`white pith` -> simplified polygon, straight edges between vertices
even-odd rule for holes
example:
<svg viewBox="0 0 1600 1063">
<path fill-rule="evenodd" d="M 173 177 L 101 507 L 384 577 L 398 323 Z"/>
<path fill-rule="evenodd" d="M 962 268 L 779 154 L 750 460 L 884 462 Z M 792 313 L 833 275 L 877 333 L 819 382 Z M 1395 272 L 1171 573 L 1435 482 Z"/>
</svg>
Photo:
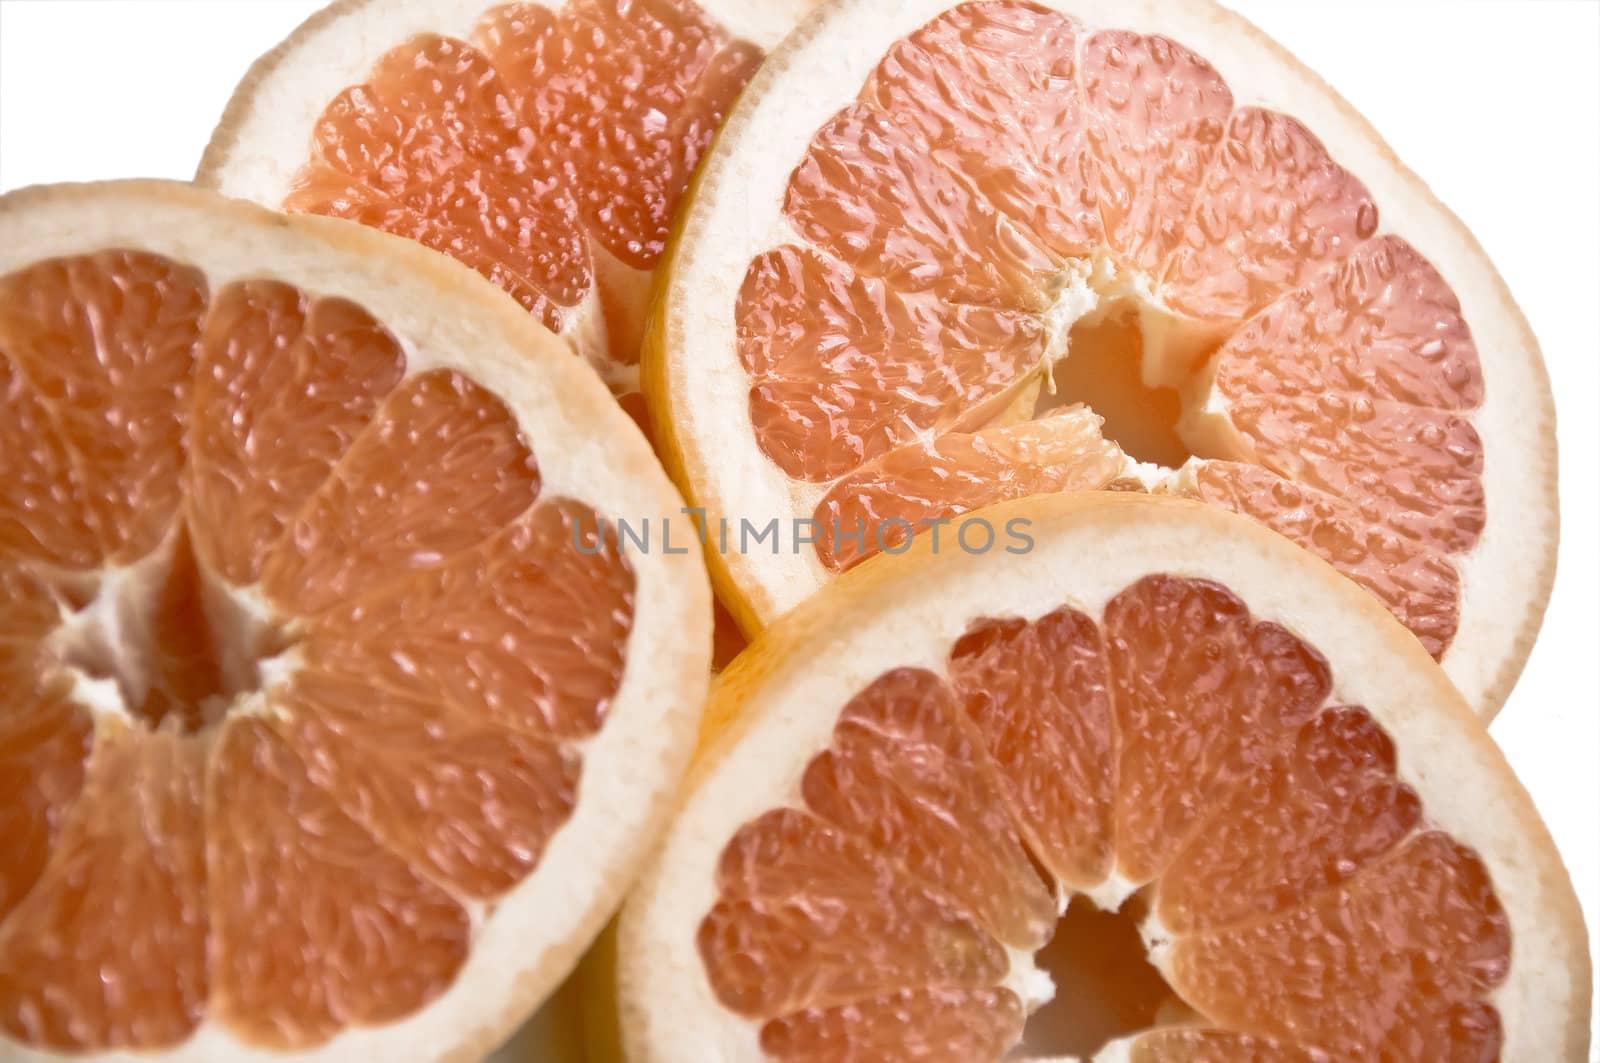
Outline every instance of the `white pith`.
<svg viewBox="0 0 1600 1063">
<path fill-rule="evenodd" d="M 457 369 L 498 395 L 513 412 L 540 465 L 541 499 L 573 498 L 604 514 L 648 513 L 674 523 L 674 535 L 687 542 L 693 531 L 679 514 L 681 502 L 635 427 L 592 373 L 500 291 L 465 268 L 402 240 L 327 219 L 287 218 L 175 184 L 130 182 L 24 190 L 0 201 L 0 275 L 48 258 L 119 248 L 152 252 L 202 269 L 212 292 L 235 280 L 277 280 L 316 295 L 342 297 L 363 307 L 395 336 L 407 357 L 407 376 L 438 368 Z M 309 1051 L 289 1055 L 245 1044 L 213 1020 L 161 1058 L 206 1063 L 241 1060 L 412 1061 L 478 1056 L 487 1051 L 559 983 L 614 907 L 665 814 L 665 805 L 691 750 L 709 668 L 710 596 L 699 558 L 658 552 L 627 554 L 635 578 L 634 613 L 624 674 L 601 731 L 581 746 L 584 767 L 573 814 L 554 835 L 536 869 L 494 904 L 466 904 L 475 930 L 471 953 L 452 985 L 422 1009 L 387 1026 L 352 1029 Z M 65 1055 L 28 1049 L 0 1037 L 0 1057 L 18 1060 L 149 1060 L 150 1053 L 112 1052 Z M 79 683 L 100 726 L 116 726 L 117 709 L 103 683 Z"/>
<path fill-rule="evenodd" d="M 103 568 L 87 580 L 74 580 L 82 586 L 92 585 L 92 597 L 79 609 L 57 595 L 60 622 L 44 641 L 80 691 L 78 698 L 99 719 L 130 726 L 139 722 L 138 707 L 149 688 L 148 657 L 155 649 L 149 618 L 175 561 L 178 520 L 173 523 L 162 542 L 146 556 L 126 564 Z M 284 621 L 256 587 L 233 587 L 197 562 L 207 623 L 222 672 L 224 692 L 209 698 L 203 708 L 208 727 L 228 716 L 259 714 L 265 702 L 262 692 L 291 678 L 300 658 L 293 645 L 278 645 Z"/>
<path fill-rule="evenodd" d="M 1399 778 L 1419 793 L 1428 822 L 1475 850 L 1488 867 L 1512 929 L 1509 979 L 1491 995 L 1504 1023 L 1506 1061 L 1578 1063 L 1586 1044 L 1589 970 L 1580 910 L 1556 851 L 1525 792 L 1470 710 L 1415 640 L 1363 592 L 1291 543 L 1237 517 L 1180 501 L 1121 496 L 1048 496 L 984 510 L 992 522 L 1027 515 L 1037 545 L 1029 555 L 930 553 L 926 544 L 903 557 L 874 559 L 765 633 L 752 649 L 757 666 L 735 677 L 735 721 L 699 756 L 682 806 L 655 861 L 623 909 L 617 975 L 619 1020 L 631 1063 L 736 1063 L 759 1059 L 758 1024 L 723 1008 L 710 988 L 694 939 L 699 923 L 716 899 L 714 866 L 736 829 L 774 806 L 799 806 L 799 779 L 809 759 L 828 745 L 839 712 L 850 697 L 891 667 L 923 667 L 944 675 L 951 647 L 977 617 L 1036 618 L 1065 604 L 1098 618 L 1108 598 L 1141 577 L 1156 572 L 1218 580 L 1244 600 L 1257 620 L 1277 621 L 1328 658 L 1334 681 L 1329 703 L 1363 705 L 1396 743 Z M 1028 959 L 1017 957 L 1007 983 L 1036 1001 L 1044 990 Z M 1094 898 L 1112 908 L 1127 886 L 1108 883 Z M 1168 936 L 1150 923 L 1147 941 Z"/>
<path fill-rule="evenodd" d="M 1212 4 L 1162 0 L 1045 0 L 1089 29 L 1117 28 L 1168 35 L 1206 58 L 1229 84 L 1236 106 L 1259 105 L 1283 111 L 1301 120 L 1370 192 L 1379 208 L 1379 233 L 1395 233 L 1418 249 L 1457 294 L 1480 356 L 1487 399 L 1471 418 L 1484 442 L 1488 524 L 1472 551 L 1450 557 L 1462 578 L 1461 623 L 1443 664 L 1478 713 L 1492 715 L 1519 671 L 1548 594 L 1557 534 L 1551 399 L 1535 340 L 1486 256 L 1468 233 L 1392 155 L 1373 130 L 1323 83 L 1240 18 Z M 794 509 L 795 485 L 761 450 L 747 414 L 749 381 L 736 356 L 734 299 L 752 259 L 791 236 L 781 211 L 786 184 L 816 131 L 852 100 L 889 47 L 953 5 L 949 0 L 914 0 L 892 5 L 862 0 L 840 0 L 804 26 L 770 58 L 730 117 L 702 169 L 660 305 L 662 404 L 670 409 L 691 494 L 715 517 L 763 519 L 810 513 Z M 777 557 L 718 557 L 758 623 L 771 622 L 832 578 L 810 551 L 788 541 Z M 1142 318 L 1146 336 L 1157 340 L 1173 320 L 1151 303 Z M 1211 428 L 1224 428 L 1225 418 L 1210 417 Z M 1204 412 L 1221 413 L 1215 400 Z"/>
</svg>

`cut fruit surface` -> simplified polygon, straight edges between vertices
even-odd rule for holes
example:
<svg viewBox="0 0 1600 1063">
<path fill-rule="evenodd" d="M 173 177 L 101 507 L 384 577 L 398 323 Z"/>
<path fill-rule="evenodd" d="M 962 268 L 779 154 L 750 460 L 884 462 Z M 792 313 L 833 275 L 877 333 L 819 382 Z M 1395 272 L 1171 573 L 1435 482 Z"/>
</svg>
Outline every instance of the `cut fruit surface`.
<svg viewBox="0 0 1600 1063">
<path fill-rule="evenodd" d="M 764 55 L 817 0 L 423 0 L 340 0 L 312 18 L 255 66 L 236 92 L 202 162 L 198 183 L 273 207 L 346 218 L 421 242 L 477 269 L 593 362 L 631 414 L 645 416 L 637 379 L 638 349 L 649 285 L 682 196 L 718 125 Z"/>
<path fill-rule="evenodd" d="M 692 748 L 710 654 L 710 594 L 698 558 L 626 550 L 600 522 L 644 507 L 692 532 L 644 439 L 594 375 L 515 305 L 469 270 L 392 237 L 324 219 L 292 218 L 176 184 L 134 182 L 28 189 L 0 199 L 0 418 L 6 474 L 0 481 L 0 828 L 0 1057 L 33 1059 L 460 1058 L 489 1051 L 558 984 L 625 890 Z"/>
<path fill-rule="evenodd" d="M 1026 552 L 938 550 L 923 536 L 903 555 L 874 558 L 765 631 L 718 681 L 682 810 L 620 917 L 615 974 L 619 1026 L 629 1060 L 1141 1060 L 1583 1060 L 1587 1050 L 1590 969 L 1581 912 L 1556 850 L 1524 790 L 1444 672 L 1380 604 L 1324 563 L 1253 521 L 1186 500 L 1098 492 L 1037 496 L 978 511 L 973 520 L 1025 523 L 1034 546 Z"/>
<path fill-rule="evenodd" d="M 781 522 L 778 551 L 713 555 L 713 577 L 744 627 L 755 631 L 870 554 L 902 540 L 880 530 L 901 521 L 918 528 L 1018 495 L 1113 486 L 1189 496 L 1254 518 L 1312 550 L 1377 596 L 1443 665 L 1480 715 L 1497 711 L 1530 649 L 1553 578 L 1557 522 L 1552 402 L 1537 343 L 1482 249 L 1344 101 L 1247 22 L 1211 3 L 1080 0 L 917 0 L 888 9 L 867 0 L 841 0 L 786 40 L 726 122 L 688 206 L 645 353 L 644 380 L 664 459 L 709 520 Z"/>
</svg>

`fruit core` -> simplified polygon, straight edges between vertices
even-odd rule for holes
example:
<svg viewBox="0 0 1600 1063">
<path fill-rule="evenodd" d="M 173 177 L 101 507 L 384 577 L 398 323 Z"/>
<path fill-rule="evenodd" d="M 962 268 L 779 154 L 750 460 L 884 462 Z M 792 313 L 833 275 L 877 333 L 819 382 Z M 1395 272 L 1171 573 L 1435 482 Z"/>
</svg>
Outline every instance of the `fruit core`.
<svg viewBox="0 0 1600 1063">
<path fill-rule="evenodd" d="M 1037 371 L 1043 384 L 1032 391 L 1033 401 L 1009 411 L 1037 420 L 1063 409 L 1079 405 L 1098 421 L 1098 436 L 1136 464 L 1129 470 L 1152 482 L 1184 466 L 1192 458 L 1246 461 L 1248 454 L 1233 432 L 1219 431 L 1219 419 L 1206 411 L 1212 400 L 1213 360 L 1221 345 L 1210 329 L 1168 315 L 1137 296 L 1114 290 L 1100 292 L 1075 286 L 1059 296 L 1044 318 L 1048 330 L 1060 337 L 1048 342 Z M 1051 325 L 1056 314 L 1079 314 L 1066 325 Z M 996 426 L 1008 423 L 1002 418 L 989 423 Z"/>
<path fill-rule="evenodd" d="M 187 532 L 180 528 L 162 547 L 128 566 L 87 576 L 64 577 L 55 591 L 63 621 L 45 641 L 66 671 L 89 684 L 85 699 L 96 708 L 150 728 L 169 727 L 189 735 L 220 723 L 233 710 L 242 710 L 263 685 L 264 674 L 285 670 L 294 641 L 285 626 L 267 615 L 266 608 L 210 574 L 197 562 Z"/>
<path fill-rule="evenodd" d="M 1057 924 L 1050 941 L 1034 956 L 1034 963 L 1050 978 L 1054 991 L 1052 998 L 1028 1015 L 1019 1048 L 1028 1058 L 1089 1057 L 1112 1041 L 1191 1013 L 1151 961 L 1139 927 L 1148 913 L 1146 898 L 1136 894 L 1116 910 L 1102 910 L 1084 897 L 1075 897 Z"/>
</svg>

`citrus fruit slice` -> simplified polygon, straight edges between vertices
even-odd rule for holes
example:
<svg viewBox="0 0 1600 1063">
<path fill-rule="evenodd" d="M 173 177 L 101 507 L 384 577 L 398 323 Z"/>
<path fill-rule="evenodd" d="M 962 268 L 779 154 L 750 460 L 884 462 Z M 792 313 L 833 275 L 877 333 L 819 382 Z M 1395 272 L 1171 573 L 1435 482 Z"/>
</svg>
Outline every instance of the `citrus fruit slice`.
<svg viewBox="0 0 1600 1063">
<path fill-rule="evenodd" d="M 1088 492 L 1034 496 L 977 512 L 1007 543 L 974 553 L 918 536 L 904 556 L 875 558 L 767 629 L 717 682 L 683 806 L 620 916 L 615 967 L 620 1032 L 630 1061 L 1067 1059 L 1159 1061 L 1290 1060 L 1582 1060 L 1588 1036 L 1589 965 L 1580 907 L 1547 830 L 1496 746 L 1439 667 L 1378 602 L 1323 562 L 1254 522 L 1188 500 Z"/>
<path fill-rule="evenodd" d="M 1552 400 L 1535 339 L 1481 248 L 1343 100 L 1245 21 L 1207 2 L 1125 5 L 1104 0 L 919 0 L 897 5 L 841 0 L 788 38 L 742 98 L 705 163 L 669 266 L 643 370 L 664 459 L 710 523 L 780 520 L 779 549 L 713 557 L 713 575 L 742 625 L 757 629 L 869 554 L 903 541 L 903 530 L 1023 494 L 1114 485 L 1191 496 L 1253 517 L 1309 547 L 1381 598 L 1439 660 L 1480 714 L 1498 709 L 1532 645 L 1553 575 L 1557 521 Z"/>
<path fill-rule="evenodd" d="M 634 416 L 643 418 L 636 363 L 649 285 L 680 199 L 720 120 L 763 57 L 816 0 L 535 0 L 341 0 L 314 16 L 253 67 L 230 103 L 199 168 L 198 183 L 271 206 L 348 218 L 420 241 L 481 271 L 591 360 Z"/>
<path fill-rule="evenodd" d="M 622 894 L 687 759 L 703 697 L 710 642 L 709 588 L 697 557 L 622 549 L 606 517 L 677 512 L 677 497 L 639 434 L 593 374 L 504 295 L 463 267 L 396 238 L 327 219 L 291 218 L 180 185 L 137 183 L 33 188 L 0 199 L 0 678 L 0 1057 L 88 1058 L 455 1058 L 486 1052 L 562 978 Z"/>
</svg>

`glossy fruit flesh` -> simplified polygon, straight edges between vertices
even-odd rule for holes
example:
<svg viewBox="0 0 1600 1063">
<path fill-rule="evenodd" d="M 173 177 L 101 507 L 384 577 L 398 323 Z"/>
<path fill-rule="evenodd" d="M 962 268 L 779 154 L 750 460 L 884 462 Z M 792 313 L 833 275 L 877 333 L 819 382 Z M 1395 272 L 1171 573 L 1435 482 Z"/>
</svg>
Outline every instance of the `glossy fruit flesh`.
<svg viewBox="0 0 1600 1063">
<path fill-rule="evenodd" d="M 265 280 L 212 285 L 198 271 L 148 253 L 112 251 L 40 263 L 0 279 L 0 443 L 9 467 L 0 482 L 0 677 L 0 806 L 7 843 L 0 855 L 0 1032 L 23 1045 L 63 1051 L 154 1050 L 181 1042 L 208 1020 L 249 1042 L 284 1049 L 317 1045 L 348 1026 L 394 1021 L 449 987 L 472 946 L 472 912 L 524 880 L 573 808 L 582 761 L 577 744 L 598 731 L 621 677 L 632 616 L 633 574 L 615 551 L 594 541 L 597 516 L 581 503 L 542 493 L 537 461 L 511 410 L 466 374 L 448 369 L 409 373 L 399 342 L 359 306 Z"/>
<path fill-rule="evenodd" d="M 646 272 L 658 263 L 677 204 L 718 123 L 761 59 L 757 48 L 729 36 L 690 0 L 574 0 L 556 10 L 530 2 L 488 7 L 467 41 L 430 33 L 406 41 L 381 57 L 368 80 L 330 101 L 317 125 L 311 154 L 284 206 L 291 210 L 336 215 L 417 240 L 464 262 L 499 284 L 554 331 L 560 331 L 595 285 L 606 300 L 604 260 Z M 636 363 L 638 322 L 618 322 L 608 306 L 614 362 Z"/>
<path fill-rule="evenodd" d="M 944 518 L 1021 493 L 1099 487 L 1134 471 L 1132 456 L 1182 469 L 1145 467 L 1147 486 L 1192 495 L 1255 517 L 1306 545 L 1373 590 L 1439 657 L 1457 630 L 1460 592 L 1454 557 L 1473 548 L 1484 526 L 1483 447 L 1471 419 L 1484 394 L 1477 353 L 1454 294 L 1430 264 L 1400 237 L 1380 234 L 1373 198 L 1293 116 L 1240 104 L 1206 59 L 1162 36 L 1085 27 L 1060 13 L 1017 0 L 960 4 L 892 46 L 852 102 L 818 130 L 784 191 L 784 214 L 799 237 L 752 260 L 736 308 L 738 358 L 749 377 L 749 413 L 759 448 L 785 475 L 817 486 L 827 511 L 912 520 Z M 1051 465 L 1074 475 L 1037 475 L 1036 462 L 969 448 L 974 433 L 1005 432 L 1081 399 L 1103 404 L 1108 427 L 1070 443 Z M 819 559 L 836 572 L 871 554 L 821 540 Z M 1070 326 L 1095 320 L 1127 323 L 1122 335 Z M 1112 371 L 1105 344 L 1116 344 L 1127 368 Z M 1136 310 L 1161 329 L 1137 328 Z"/>
<path fill-rule="evenodd" d="M 943 674 L 905 667 L 884 673 L 843 706 L 829 746 L 808 763 L 793 807 L 776 808 L 743 826 L 723 850 L 717 874 L 718 900 L 699 925 L 699 951 L 712 988 L 725 1006 L 760 1023 L 763 1049 L 786 1061 L 852 1058 L 998 1059 L 1023 1039 L 1028 986 L 1011 957 L 1045 946 L 1068 897 L 1093 890 L 1097 898 L 1141 892 L 1151 914 L 1143 932 L 1183 1012 L 1212 1032 L 1151 1033 L 1134 1049 L 1137 1060 L 1381 1058 L 1415 1060 L 1495 1058 L 1502 1031 L 1488 995 L 1509 973 L 1509 927 L 1481 861 L 1428 822 L 1416 794 L 1397 777 L 1394 746 L 1365 709 L 1331 703 L 1332 676 L 1321 655 L 1277 625 L 1256 620 L 1226 588 L 1206 581 L 1151 575 L 1116 594 L 1098 620 L 1065 607 L 1035 620 L 980 619 L 952 649 Z M 1088 948 L 1083 936 L 1051 947 Z"/>
</svg>

